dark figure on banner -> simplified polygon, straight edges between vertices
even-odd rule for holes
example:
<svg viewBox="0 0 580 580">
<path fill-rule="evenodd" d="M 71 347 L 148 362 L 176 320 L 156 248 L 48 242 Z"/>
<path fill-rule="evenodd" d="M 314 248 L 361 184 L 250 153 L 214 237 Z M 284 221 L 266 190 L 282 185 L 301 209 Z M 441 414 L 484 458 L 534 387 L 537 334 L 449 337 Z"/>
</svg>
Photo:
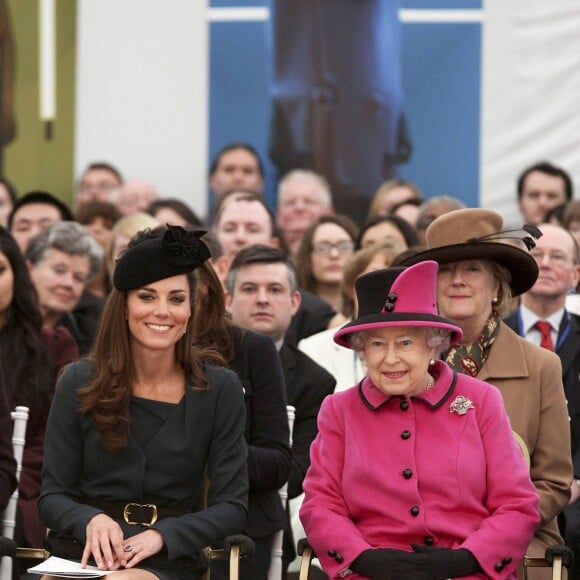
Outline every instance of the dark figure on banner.
<svg viewBox="0 0 580 580">
<path fill-rule="evenodd" d="M 282 174 L 293 168 L 309 168 L 321 174 L 330 182 L 337 211 L 363 221 L 368 205 L 360 200 L 369 200 L 382 181 L 396 176 L 398 164 L 408 159 L 410 147 L 406 132 L 402 100 L 400 23 L 398 15 L 399 1 L 373 0 L 343 0 L 339 2 L 324 0 L 270 0 L 273 106 L 270 141 L 270 156 Z"/>
</svg>

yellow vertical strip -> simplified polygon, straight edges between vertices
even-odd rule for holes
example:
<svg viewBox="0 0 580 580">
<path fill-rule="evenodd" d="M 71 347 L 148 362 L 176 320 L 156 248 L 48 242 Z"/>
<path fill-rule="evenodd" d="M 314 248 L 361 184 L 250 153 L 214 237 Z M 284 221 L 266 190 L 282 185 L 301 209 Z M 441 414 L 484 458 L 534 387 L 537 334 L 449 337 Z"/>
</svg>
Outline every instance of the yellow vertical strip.
<svg viewBox="0 0 580 580">
<path fill-rule="evenodd" d="M 67 203 L 71 202 L 74 177 L 73 171 L 75 88 L 76 22 L 76 0 L 56 0 L 56 20 L 57 116 L 53 126 L 52 139 L 46 140 L 44 127 L 39 117 L 39 73 L 38 2 L 31 0 L 8 0 L 16 48 L 16 75 L 15 90 L 16 138 L 3 150 L 4 162 L 4 175 L 14 183 L 21 195 L 33 189 L 41 189 L 49 191 Z"/>
</svg>

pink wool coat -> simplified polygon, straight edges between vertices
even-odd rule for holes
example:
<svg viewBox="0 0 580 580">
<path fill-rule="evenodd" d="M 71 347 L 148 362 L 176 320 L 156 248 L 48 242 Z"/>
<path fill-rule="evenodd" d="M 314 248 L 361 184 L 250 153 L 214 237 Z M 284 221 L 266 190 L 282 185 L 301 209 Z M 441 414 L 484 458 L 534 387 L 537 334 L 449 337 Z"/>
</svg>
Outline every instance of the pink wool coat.
<svg viewBox="0 0 580 580">
<path fill-rule="evenodd" d="M 411 550 L 412 543 L 469 549 L 476 558 L 485 573 L 464 578 L 516 578 L 516 569 L 540 521 L 538 495 L 530 479 L 527 465 L 514 439 L 499 390 L 472 377 L 454 374 L 445 363 L 438 361 L 434 364 L 435 386 L 416 397 L 388 396 L 379 391 L 368 377 L 357 387 L 326 397 L 319 414 L 319 433 L 311 447 L 311 465 L 304 483 L 305 499 L 299 513 L 308 538 L 329 577 L 361 578 L 356 574 L 350 575 L 349 564 L 366 549 L 384 547 Z M 466 397 L 473 405 L 463 414 L 450 411 L 458 406 L 458 396 Z"/>
</svg>

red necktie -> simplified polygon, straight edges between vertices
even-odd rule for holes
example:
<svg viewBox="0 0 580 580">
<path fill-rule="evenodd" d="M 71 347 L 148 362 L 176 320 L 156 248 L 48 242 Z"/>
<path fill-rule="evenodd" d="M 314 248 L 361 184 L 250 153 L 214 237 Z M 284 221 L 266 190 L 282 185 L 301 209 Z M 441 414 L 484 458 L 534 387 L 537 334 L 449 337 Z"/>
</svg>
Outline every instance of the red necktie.
<svg viewBox="0 0 580 580">
<path fill-rule="evenodd" d="M 541 341 L 540 346 L 554 352 L 554 346 L 551 335 L 551 326 L 549 322 L 545 321 L 537 321 L 535 324 L 536 329 L 541 333 Z"/>
</svg>

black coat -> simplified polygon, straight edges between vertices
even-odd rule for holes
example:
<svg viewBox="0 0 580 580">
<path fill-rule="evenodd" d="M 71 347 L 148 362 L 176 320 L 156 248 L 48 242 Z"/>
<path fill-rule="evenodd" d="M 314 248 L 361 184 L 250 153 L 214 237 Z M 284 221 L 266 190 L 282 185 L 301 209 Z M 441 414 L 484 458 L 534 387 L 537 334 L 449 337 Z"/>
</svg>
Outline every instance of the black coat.
<svg viewBox="0 0 580 580">
<path fill-rule="evenodd" d="M 288 486 L 288 498 L 292 499 L 302 493 L 302 484 L 307 470 L 310 465 L 310 445 L 318 433 L 317 422 L 318 413 L 323 400 L 328 395 L 333 393 L 336 385 L 336 381 L 333 376 L 309 357 L 295 347 L 285 342 L 280 350 L 280 356 L 285 375 L 288 404 L 295 407 L 295 418 L 293 427 L 292 446 L 293 459 Z M 295 557 L 295 544 L 298 539 L 293 539 L 288 512 L 283 544 L 284 570 Z"/>
<path fill-rule="evenodd" d="M 40 517 L 50 529 L 69 534 L 84 543 L 87 524 L 92 517 L 104 511 L 80 501 L 79 495 L 122 503 L 129 502 L 149 503 L 191 512 L 180 516 L 161 519 L 151 526 L 162 534 L 166 550 L 146 561 L 155 568 L 183 570 L 184 557 L 190 558 L 194 568 L 206 567 L 199 551 L 206 546 L 219 544 L 225 536 L 239 532 L 245 519 L 248 486 L 246 445 L 243 439 L 244 409 L 240 384 L 235 374 L 226 369 L 208 366 L 206 370 L 210 387 L 207 391 L 194 391 L 188 379 L 184 397 L 143 450 L 131 433 L 128 447 L 117 453 L 109 453 L 103 447 L 98 433 L 89 417 L 78 413 L 77 390 L 88 383 L 92 374 L 92 366 L 87 360 L 68 365 L 58 382 L 46 429 L 44 463 L 39 508 Z M 147 529 L 139 525 L 129 525 L 120 518 L 116 518 L 126 538 Z M 204 485 L 205 470 L 210 482 L 207 494 L 207 509 L 195 510 Z"/>
<path fill-rule="evenodd" d="M 318 433 L 317 424 L 317 417 L 322 402 L 326 396 L 333 393 L 336 385 L 336 381 L 333 376 L 304 353 L 291 345 L 284 343 L 280 351 L 280 356 L 284 373 L 288 403 L 295 407 L 295 416 L 293 428 L 292 445 L 293 460 L 288 485 L 288 497 L 292 499 L 302 493 L 302 483 L 310 463 L 310 445 Z"/>
<path fill-rule="evenodd" d="M 262 538 L 273 534 L 285 526 L 285 516 L 277 490 L 288 480 L 292 458 L 289 443 L 289 432 L 286 408 L 285 382 L 279 357 L 275 345 L 270 338 L 248 330 L 243 330 L 233 327 L 234 345 L 234 357 L 229 366 L 238 374 L 245 392 L 245 399 L 247 415 L 246 420 L 245 438 L 248 445 L 248 473 L 250 490 L 248 504 L 248 517 L 243 531 L 252 538 Z"/>
<path fill-rule="evenodd" d="M 332 318 L 336 315 L 336 311 L 327 302 L 316 295 L 303 289 L 299 289 L 301 296 L 301 302 L 298 310 L 292 318 L 290 326 L 285 335 L 285 343 L 291 344 L 296 346 L 300 340 L 327 329 Z"/>
<path fill-rule="evenodd" d="M 3 372 L 0 365 L 0 510 L 4 510 L 17 484 L 16 477 L 16 462 L 13 455 L 12 438 L 12 423 L 5 385 Z"/>
<path fill-rule="evenodd" d="M 567 324 L 567 316 L 569 316 L 570 327 L 562 343 L 557 345 L 556 353 L 560 358 L 562 366 L 562 374 L 564 389 L 566 397 L 570 419 L 572 458 L 575 478 L 580 478 L 580 317 L 570 313 L 566 313 L 561 322 L 558 335 L 559 340 Z M 505 318 L 504 322 L 517 333 L 521 333 L 518 310 Z"/>
<path fill-rule="evenodd" d="M 74 338 L 78 346 L 81 357 L 87 354 L 91 351 L 97 331 L 100 319 L 106 300 L 98 296 L 87 290 L 85 290 L 72 313 L 68 313 L 62 317 L 57 325 L 66 327 Z"/>
</svg>

